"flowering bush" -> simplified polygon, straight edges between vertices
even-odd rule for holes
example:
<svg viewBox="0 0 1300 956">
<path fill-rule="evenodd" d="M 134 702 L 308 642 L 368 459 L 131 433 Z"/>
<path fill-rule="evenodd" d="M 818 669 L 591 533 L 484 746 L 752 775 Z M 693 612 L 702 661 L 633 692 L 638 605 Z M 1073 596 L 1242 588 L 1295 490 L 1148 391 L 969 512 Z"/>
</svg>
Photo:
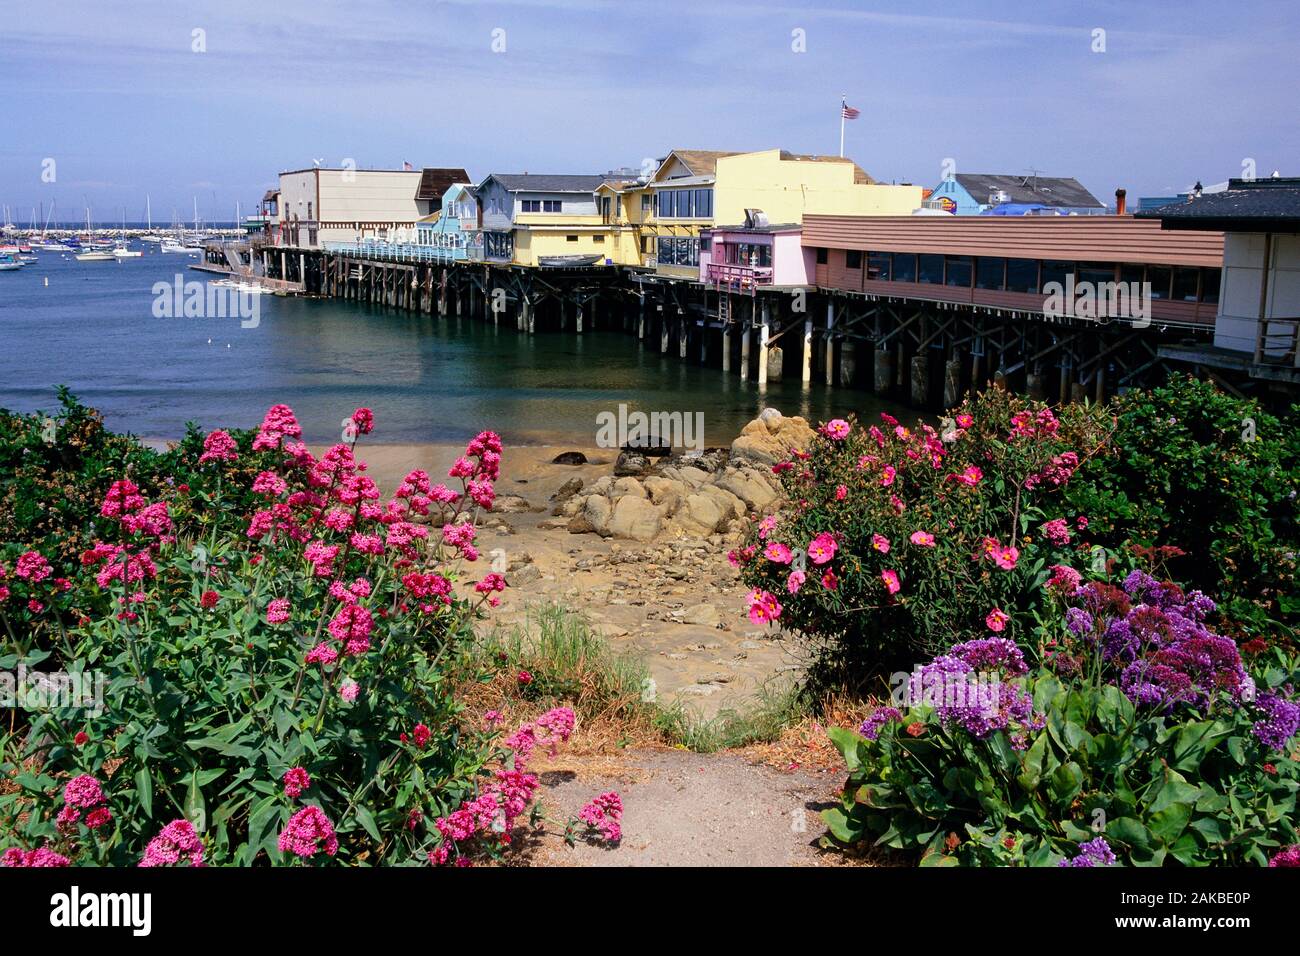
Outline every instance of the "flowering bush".
<svg viewBox="0 0 1300 956">
<path fill-rule="evenodd" d="M 848 843 L 871 839 L 881 846 L 922 851 L 922 864 L 1069 865 L 1245 864 L 1265 865 L 1295 840 L 1300 769 L 1295 752 L 1300 708 L 1292 699 L 1300 668 L 1275 649 L 1247 668 L 1237 644 L 1209 627 L 1215 604 L 1203 595 L 1134 571 L 1119 586 L 1057 571 L 1032 669 L 1018 645 L 999 637 L 961 643 L 912 675 L 905 699 L 873 713 L 858 730 L 836 729 L 829 733 L 850 769 L 841 805 L 823 814 L 834 839 Z"/>
<path fill-rule="evenodd" d="M 50 860 L 122 865 L 422 862 L 446 840 L 441 831 L 411 824 L 412 818 L 441 818 L 485 794 L 514 806 L 527 793 L 479 781 L 502 752 L 491 729 L 462 729 L 454 679 L 466 660 L 470 623 L 505 587 L 498 575 L 486 575 L 472 590 L 455 587 L 478 556 L 473 519 L 492 502 L 502 446 L 493 432 L 479 434 L 451 470 L 454 489 L 414 470 L 386 501 L 354 453 L 355 438 L 316 457 L 298 440 L 302 432 L 287 406 L 274 406 L 254 435 L 218 431 L 188 442 L 189 482 L 141 482 L 121 473 L 107 483 L 90 520 L 74 532 L 87 538 L 74 570 L 60 548 L 26 548 L 5 576 L 27 595 L 53 584 L 67 604 L 16 616 L 12 594 L 0 599 L 7 626 L 0 670 L 47 660 L 42 634 L 72 671 L 102 675 L 105 691 L 95 707 L 55 706 L 33 712 L 4 743 L 2 773 L 18 787 L 0 797 L 0 852 L 8 865 L 48 865 Z M 363 409 L 353 416 L 356 435 L 373 428 L 373 415 Z"/>
<path fill-rule="evenodd" d="M 749 617 L 756 623 L 775 621 L 810 638 L 819 651 L 823 677 L 839 681 L 860 679 L 920 652 L 936 652 L 969 630 L 1003 632 L 1017 613 L 1031 604 L 1048 563 L 1077 547 L 1087 520 L 1061 504 L 1061 488 L 1106 438 L 1106 421 L 1098 411 L 1070 405 L 1059 417 L 1048 408 L 993 388 L 964 405 L 942 432 L 926 424 L 911 430 L 885 414 L 879 426 L 835 419 L 825 425 L 811 447 L 774 466 L 782 482 L 787 503 L 780 513 L 759 521 L 745 547 L 731 554 L 751 592 Z"/>
<path fill-rule="evenodd" d="M 1117 427 L 1114 445 L 1065 490 L 1073 508 L 1092 517 L 1095 540 L 1114 550 L 1127 541 L 1180 549 L 1168 567 L 1178 579 L 1225 597 L 1232 619 L 1248 624 L 1254 633 L 1267 633 L 1269 620 L 1300 624 L 1300 589 L 1296 577 L 1300 536 L 1300 406 L 1281 418 L 1267 413 L 1256 401 L 1234 397 L 1189 376 L 1178 376 L 1160 388 L 1129 393 L 1115 400 Z"/>
</svg>

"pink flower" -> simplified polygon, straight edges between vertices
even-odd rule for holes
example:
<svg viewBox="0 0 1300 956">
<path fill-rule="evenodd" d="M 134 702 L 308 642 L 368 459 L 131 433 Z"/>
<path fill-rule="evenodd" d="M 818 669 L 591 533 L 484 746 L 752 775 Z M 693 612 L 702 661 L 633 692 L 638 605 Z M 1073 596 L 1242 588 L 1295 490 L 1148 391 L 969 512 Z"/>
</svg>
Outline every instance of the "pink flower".
<svg viewBox="0 0 1300 956">
<path fill-rule="evenodd" d="M 872 548 L 886 555 L 890 551 L 891 545 L 889 539 L 878 533 L 872 535 Z"/>
<path fill-rule="evenodd" d="M 347 680 L 340 686 L 339 693 L 340 697 L 344 702 L 351 703 L 355 701 L 359 693 L 359 686 L 355 681 Z"/>
<path fill-rule="evenodd" d="M 1047 583 L 1047 587 L 1061 590 L 1068 594 L 1072 594 L 1081 582 L 1082 576 L 1079 572 L 1068 566 L 1062 565 L 1053 565 L 1048 569 L 1053 573 Z"/>
<path fill-rule="evenodd" d="M 332 646 L 325 642 L 321 642 L 309 651 L 305 658 L 305 662 L 309 664 L 315 664 L 328 665 L 334 663 L 338 657 L 338 653 Z"/>
<path fill-rule="evenodd" d="M 793 553 L 791 549 L 783 543 L 773 541 L 768 543 L 764 550 L 764 554 L 770 561 L 781 564 L 790 564 L 793 558 Z"/>
<path fill-rule="evenodd" d="M 372 432 L 374 425 L 374 417 L 372 412 L 369 408 L 363 407 L 359 407 L 352 413 L 351 420 L 358 433 L 364 435 Z"/>
<path fill-rule="evenodd" d="M 346 604 L 341 606 L 329 624 L 327 629 L 335 639 L 345 644 L 344 653 L 350 656 L 358 656 L 366 652 L 370 645 L 370 635 L 373 630 L 374 622 L 371 613 L 360 605 Z"/>
<path fill-rule="evenodd" d="M 968 429 L 972 427 L 974 423 L 974 420 L 972 416 L 968 414 L 960 414 L 955 417 L 955 421 L 958 426 L 963 429 Z"/>
<path fill-rule="evenodd" d="M 835 499 L 838 501 L 842 501 L 846 499 L 848 492 L 847 486 L 843 484 L 838 484 L 835 490 Z"/>
<path fill-rule="evenodd" d="M 301 858 L 310 858 L 323 849 L 327 856 L 334 856 L 338 848 L 338 842 L 331 822 L 320 808 L 308 805 L 293 815 L 279 836 L 278 843 L 279 850 L 283 853 L 292 853 Z"/>
<path fill-rule="evenodd" d="M 881 487 L 890 487 L 894 482 L 896 477 L 897 471 L 895 467 L 891 465 L 887 465 L 883 468 L 880 483 Z"/>
<path fill-rule="evenodd" d="M 0 867 L 15 868 L 46 868 L 67 867 L 71 865 L 69 859 L 47 848 L 39 848 L 29 851 L 24 851 L 19 848 L 10 848 L 0 855 Z"/>
<path fill-rule="evenodd" d="M 200 602 L 200 606 L 204 609 L 212 609 L 219 603 L 220 597 L 216 591 L 209 589 L 201 593 Z"/>
<path fill-rule="evenodd" d="M 934 535 L 925 531 L 919 530 L 911 533 L 910 540 L 912 544 L 923 547 L 934 547 L 936 543 Z"/>
<path fill-rule="evenodd" d="M 822 433 L 827 437 L 839 441 L 844 440 L 850 434 L 851 428 L 848 422 L 842 419 L 832 419 L 825 424 L 822 429 Z"/>
<path fill-rule="evenodd" d="M 891 595 L 896 594 L 901 588 L 900 580 L 898 574 L 892 570 L 886 570 L 881 572 L 881 579 L 887 591 Z"/>
<path fill-rule="evenodd" d="M 579 813 L 579 819 L 591 828 L 599 831 L 602 839 L 610 843 L 617 843 L 621 838 L 621 820 L 623 809 L 621 799 L 617 792 L 610 791 L 601 794 L 583 806 Z"/>
<path fill-rule="evenodd" d="M 296 438 L 301 437 L 301 429 L 290 407 L 282 404 L 277 404 L 268 409 L 252 447 L 256 451 L 274 449 L 280 447 L 285 437 Z"/>
<path fill-rule="evenodd" d="M 33 584 L 41 582 L 52 574 L 52 567 L 41 553 L 34 551 L 28 551 L 21 555 L 16 562 L 15 571 L 15 576 L 28 580 Z"/>
<path fill-rule="evenodd" d="M 276 625 L 287 622 L 290 618 L 290 603 L 288 599 L 282 598 L 278 598 L 270 601 L 267 607 L 266 614 L 266 620 L 268 624 Z"/>
<path fill-rule="evenodd" d="M 1053 544 L 1059 546 L 1068 545 L 1071 539 L 1070 531 L 1064 518 L 1058 518 L 1043 523 L 1040 528 L 1044 536 Z"/>
<path fill-rule="evenodd" d="M 516 676 L 517 683 L 522 686 L 525 686 L 532 683 L 534 679 L 532 674 L 526 670 L 519 670 Z"/>
<path fill-rule="evenodd" d="M 772 593 L 759 589 L 755 589 L 748 596 L 749 607 L 748 614 L 750 620 L 756 625 L 760 625 L 774 621 L 779 617 L 783 609 L 781 605 Z"/>
<path fill-rule="evenodd" d="M 770 515 L 765 517 L 760 521 L 758 529 L 758 537 L 764 541 L 775 528 L 777 524 L 777 519 L 775 515 Z"/>
<path fill-rule="evenodd" d="M 786 586 L 787 590 L 790 594 L 797 594 L 804 583 L 806 579 L 806 572 L 797 569 L 790 572 L 787 578 Z"/>
<path fill-rule="evenodd" d="M 997 549 L 993 556 L 993 559 L 996 566 L 1004 570 L 1010 570 L 1014 569 L 1017 563 L 1019 555 L 1018 549 L 1013 546 L 1009 546 Z"/>
<path fill-rule="evenodd" d="M 808 558 L 815 564 L 822 565 L 832 560 L 837 550 L 838 546 L 833 536 L 827 532 L 821 532 L 811 540 L 808 546 L 807 551 Z"/>
<path fill-rule="evenodd" d="M 208 461 L 234 461 L 238 458 L 236 441 L 224 430 L 215 430 L 206 436 L 203 444 L 204 450 L 199 459 L 199 463 L 204 463 Z"/>
<path fill-rule="evenodd" d="M 832 591 L 837 589 L 839 581 L 832 568 L 828 568 L 822 576 L 821 583 L 824 588 Z"/>
<path fill-rule="evenodd" d="M 478 593 L 487 593 L 503 591 L 507 586 L 504 577 L 498 573 L 490 573 L 481 581 L 476 584 L 474 590 Z"/>
<path fill-rule="evenodd" d="M 1008 615 L 1000 609 L 995 607 L 988 614 L 985 619 L 986 625 L 990 631 L 997 632 L 1002 632 L 1010 619 Z"/>
<path fill-rule="evenodd" d="M 278 496 L 286 491 L 287 483 L 281 476 L 271 471 L 262 471 L 256 477 L 251 488 L 255 493 L 272 496 Z"/>
<path fill-rule="evenodd" d="M 302 792 L 311 786 L 311 778 L 308 772 L 300 766 L 296 766 L 285 772 L 283 779 L 285 795 L 292 799 L 297 799 Z"/>
<path fill-rule="evenodd" d="M 1085 516 L 1077 516 L 1076 525 L 1079 530 L 1087 530 L 1089 523 L 1089 519 Z"/>
<path fill-rule="evenodd" d="M 975 466 L 969 466 L 960 473 L 951 475 L 951 479 L 969 487 L 973 487 L 979 483 L 983 476 L 982 470 Z"/>
<path fill-rule="evenodd" d="M 182 863 L 192 866 L 202 866 L 204 854 L 202 842 L 189 821 L 185 819 L 177 819 L 165 826 L 149 843 L 139 866 L 147 868 L 166 866 Z"/>
</svg>

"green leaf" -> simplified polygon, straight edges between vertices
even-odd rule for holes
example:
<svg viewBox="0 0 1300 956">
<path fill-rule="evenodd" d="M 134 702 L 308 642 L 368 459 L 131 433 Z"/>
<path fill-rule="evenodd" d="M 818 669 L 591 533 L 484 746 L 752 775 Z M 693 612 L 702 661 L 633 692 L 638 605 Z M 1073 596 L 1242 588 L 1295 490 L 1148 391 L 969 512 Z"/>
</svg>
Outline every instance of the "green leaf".
<svg viewBox="0 0 1300 956">
<path fill-rule="evenodd" d="M 152 776 L 147 765 L 142 765 L 135 775 L 135 780 L 137 801 L 143 811 L 146 818 L 153 818 L 153 791 Z"/>
<path fill-rule="evenodd" d="M 358 805 L 354 812 L 357 819 L 372 838 L 377 842 L 383 842 L 374 818 L 369 809 L 362 805 Z"/>
<path fill-rule="evenodd" d="M 198 782 L 198 774 L 196 770 L 191 776 L 183 806 L 185 818 L 189 820 L 196 830 L 201 832 L 207 829 L 207 821 L 206 802 Z"/>
</svg>

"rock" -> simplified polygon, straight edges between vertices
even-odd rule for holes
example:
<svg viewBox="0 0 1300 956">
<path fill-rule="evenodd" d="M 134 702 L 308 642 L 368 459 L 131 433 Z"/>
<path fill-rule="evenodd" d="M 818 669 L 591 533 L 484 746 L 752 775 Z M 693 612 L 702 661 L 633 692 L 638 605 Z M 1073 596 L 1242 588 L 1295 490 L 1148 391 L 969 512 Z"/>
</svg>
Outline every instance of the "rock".
<svg viewBox="0 0 1300 956">
<path fill-rule="evenodd" d="M 552 495 L 550 500 L 555 501 L 563 501 L 571 497 L 581 491 L 584 485 L 583 480 L 579 477 L 574 477 L 569 479 Z"/>
<path fill-rule="evenodd" d="M 557 530 L 563 528 L 568 528 L 570 521 L 568 518 L 548 518 L 538 523 L 537 528 L 545 530 Z"/>
<path fill-rule="evenodd" d="M 566 465 L 582 465 L 588 463 L 588 459 L 582 452 L 574 451 L 559 453 L 552 461 L 553 464 Z"/>
<path fill-rule="evenodd" d="M 607 538 L 612 533 L 609 528 L 612 510 L 609 499 L 599 495 L 591 495 L 584 500 L 582 508 L 570 521 L 568 527 L 570 533 L 595 533 Z"/>
<path fill-rule="evenodd" d="M 590 493 L 599 495 L 608 496 L 613 488 L 613 478 L 609 476 L 602 476 L 594 482 L 588 490 Z"/>
<path fill-rule="evenodd" d="M 714 447 L 705 449 L 701 452 L 690 452 L 678 458 L 673 459 L 671 463 L 678 467 L 692 467 L 710 473 L 716 472 L 725 466 L 729 458 L 729 451 L 725 448 Z"/>
<path fill-rule="evenodd" d="M 651 501 L 658 505 L 673 497 L 683 498 L 689 491 L 688 486 L 682 481 L 658 475 L 645 478 L 642 484 L 650 496 Z"/>
<path fill-rule="evenodd" d="M 761 511 L 777 499 L 777 494 L 767 482 L 747 473 L 737 470 L 726 474 L 715 483 L 718 487 L 733 494 L 744 502 L 747 507 L 756 511 Z"/>
<path fill-rule="evenodd" d="M 670 578 L 677 580 L 684 580 L 690 576 L 690 572 L 686 568 L 679 566 L 673 566 L 665 570 L 665 574 Z"/>
<path fill-rule="evenodd" d="M 542 574 L 535 564 L 528 564 L 521 567 L 516 571 L 511 571 L 506 575 L 508 587 L 522 587 L 541 579 Z"/>
<path fill-rule="evenodd" d="M 794 447 L 805 451 L 815 436 L 815 432 L 802 417 L 784 417 L 775 409 L 764 409 L 759 418 L 745 425 L 740 435 L 731 445 L 730 452 L 732 459 L 745 459 L 763 465 L 769 466 L 787 458 Z"/>
<path fill-rule="evenodd" d="M 629 451 L 622 451 L 616 461 L 613 472 L 614 476 L 639 476 L 645 474 L 651 467 L 649 459 L 646 455 L 639 452 Z"/>
<path fill-rule="evenodd" d="M 607 534 L 617 537 L 641 541 L 651 541 L 659 532 L 662 525 L 662 512 L 647 499 L 628 494 L 618 499 L 607 522 Z"/>
<path fill-rule="evenodd" d="M 616 499 L 626 495 L 634 495 L 641 498 L 646 498 L 647 494 L 646 490 L 641 483 L 635 477 L 621 477 L 616 480 L 611 495 Z"/>
<path fill-rule="evenodd" d="M 697 489 L 709 481 L 710 477 L 709 473 L 693 466 L 688 465 L 676 469 L 677 473 L 681 480 L 691 487 Z"/>
<path fill-rule="evenodd" d="M 716 496 L 697 492 L 686 497 L 673 519 L 674 526 L 688 534 L 711 534 L 732 517 L 729 505 L 725 508 Z"/>
<path fill-rule="evenodd" d="M 732 675 L 725 672 L 714 672 L 697 678 L 697 685 L 727 683 L 731 680 Z"/>
<path fill-rule="evenodd" d="M 703 486 L 700 490 L 700 494 L 714 499 L 722 508 L 729 518 L 743 518 L 747 512 L 746 504 L 741 498 L 724 488 L 712 484 Z"/>
<path fill-rule="evenodd" d="M 495 499 L 490 510 L 494 513 L 516 513 L 529 512 L 534 510 L 533 506 L 524 498 L 518 495 L 501 495 Z"/>
<path fill-rule="evenodd" d="M 699 604 L 684 611 L 681 618 L 683 623 L 688 624 L 710 626 L 716 626 L 719 620 L 718 610 L 712 604 Z"/>
</svg>

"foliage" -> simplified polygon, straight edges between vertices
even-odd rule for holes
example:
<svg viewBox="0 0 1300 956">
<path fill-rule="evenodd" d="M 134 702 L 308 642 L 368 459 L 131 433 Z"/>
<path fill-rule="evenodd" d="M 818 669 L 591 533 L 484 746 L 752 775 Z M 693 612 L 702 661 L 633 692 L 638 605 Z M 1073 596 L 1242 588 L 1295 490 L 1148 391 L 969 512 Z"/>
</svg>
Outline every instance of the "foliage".
<svg viewBox="0 0 1300 956">
<path fill-rule="evenodd" d="M 1232 617 L 1250 625 L 1255 634 L 1267 631 L 1269 620 L 1300 624 L 1300 593 L 1296 573 L 1300 539 L 1300 406 L 1284 419 L 1269 414 L 1254 400 L 1237 398 L 1191 376 L 1177 376 L 1160 388 L 1129 393 L 1116 399 L 1117 428 L 1113 445 L 1095 467 L 1084 470 L 1065 490 L 1071 508 L 1090 515 L 1097 541 L 1115 550 L 1127 540 L 1144 545 L 1176 547 L 1185 554 L 1170 562 L 1171 573 L 1195 586 L 1224 596 Z"/>
<path fill-rule="evenodd" d="M 41 849 L 80 864 L 314 862 L 378 863 L 443 862 L 479 852 L 482 840 L 462 852 L 445 821 L 467 802 L 494 802 L 511 823 L 528 780 L 517 747 L 502 750 L 494 728 L 463 728 L 454 688 L 469 657 L 470 623 L 505 584 L 491 573 L 470 590 L 455 587 L 467 563 L 476 559 L 473 517 L 492 500 L 501 444 L 490 431 L 477 437 L 451 471 L 461 490 L 432 485 L 424 472 L 412 472 L 386 503 L 353 454 L 355 434 L 317 459 L 297 439 L 301 432 L 288 407 L 274 406 L 255 436 L 215 432 L 169 458 L 144 454 L 100 433 L 92 414 L 75 449 L 62 449 L 65 433 L 45 454 L 45 474 L 103 489 L 90 520 L 70 517 L 90 510 L 86 501 L 69 511 L 67 535 L 54 525 L 16 560 L 0 603 L 8 640 L 0 655 L 0 670 L 35 669 L 57 648 L 70 673 L 89 676 L 95 706 L 58 694 L 28 701 L 29 722 L 3 737 L 3 775 L 17 787 L 0 795 L 0 849 L 19 862 Z M 107 469 L 160 464 L 186 461 L 190 481 L 160 480 L 143 485 Z M 66 566 L 66 542 L 88 539 L 78 571 Z M 485 773 L 497 759 L 510 767 L 513 791 Z M 370 432 L 370 411 L 356 410 L 356 434 Z"/>
<path fill-rule="evenodd" d="M 1300 706 L 1289 700 L 1300 669 L 1275 648 L 1253 663 L 1250 676 L 1233 641 L 1211 631 L 1205 622 L 1213 603 L 1135 572 L 1118 587 L 1059 580 L 1054 589 L 1060 596 L 1043 621 L 1037 667 L 1028 667 L 1020 650 L 1000 637 L 961 644 L 912 677 L 898 708 L 881 708 L 858 729 L 830 731 L 849 768 L 840 806 L 823 813 L 834 839 L 847 844 L 862 841 L 920 853 L 922 865 L 1092 865 L 1109 862 L 1112 854 L 1128 865 L 1266 864 L 1282 847 L 1295 843 L 1300 772 L 1294 749 Z M 971 691 L 976 674 L 995 678 Z"/>
<path fill-rule="evenodd" d="M 978 632 L 1028 611 L 1049 563 L 1070 550 L 1087 521 L 1062 503 L 1060 490 L 1081 463 L 1106 441 L 1107 419 L 1096 409 L 1069 405 L 1058 418 L 1049 408 L 994 388 L 970 400 L 940 432 L 927 424 L 911 430 L 882 414 L 884 428 L 835 419 L 824 426 L 810 448 L 776 465 L 788 503 L 779 515 L 766 518 L 754 528 L 746 546 L 732 555 L 752 591 L 750 617 L 756 624 L 774 620 L 809 639 L 819 654 L 812 678 L 833 683 L 860 681 L 884 668 L 939 650 L 973 629 Z"/>
</svg>

